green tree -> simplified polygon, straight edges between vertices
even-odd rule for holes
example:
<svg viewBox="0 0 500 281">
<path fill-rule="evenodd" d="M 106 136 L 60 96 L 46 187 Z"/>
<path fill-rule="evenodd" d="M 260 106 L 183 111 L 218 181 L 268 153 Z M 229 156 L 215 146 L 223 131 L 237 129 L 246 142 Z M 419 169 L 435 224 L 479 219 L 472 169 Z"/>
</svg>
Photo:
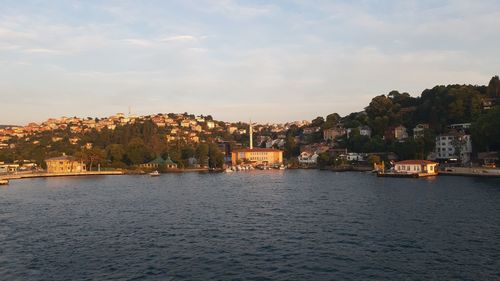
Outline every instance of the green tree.
<svg viewBox="0 0 500 281">
<path fill-rule="evenodd" d="M 127 157 L 129 163 L 133 165 L 138 165 L 146 162 L 150 160 L 151 160 L 151 155 L 144 143 L 144 141 L 140 138 L 136 137 L 131 140 L 127 146 L 126 151 L 126 159 Z"/>
<path fill-rule="evenodd" d="M 202 143 L 198 145 L 195 152 L 195 156 L 198 161 L 198 164 L 199 162 L 201 166 L 208 165 L 209 149 L 208 145 L 204 143 Z"/>
</svg>

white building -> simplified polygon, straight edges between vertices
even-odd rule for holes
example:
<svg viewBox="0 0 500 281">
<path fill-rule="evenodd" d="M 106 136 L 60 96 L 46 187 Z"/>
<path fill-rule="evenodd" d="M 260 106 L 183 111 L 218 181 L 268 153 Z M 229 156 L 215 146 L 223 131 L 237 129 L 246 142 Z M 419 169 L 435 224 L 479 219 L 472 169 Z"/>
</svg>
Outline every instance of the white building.
<svg viewBox="0 0 500 281">
<path fill-rule="evenodd" d="M 436 149 L 435 147 L 436 159 L 444 161 L 457 161 L 461 158 L 461 163 L 464 164 L 469 163 L 471 159 L 472 149 L 472 144 L 470 135 L 460 134 L 444 134 L 436 137 Z M 457 147 L 460 153 L 458 156 Z"/>
<path fill-rule="evenodd" d="M 424 123 L 416 125 L 416 126 L 413 130 L 413 135 L 414 139 L 416 139 L 424 137 L 425 130 L 428 129 L 429 129 L 429 125 Z"/>
<path fill-rule="evenodd" d="M 356 161 L 360 162 L 365 160 L 364 159 L 363 155 L 358 153 L 351 152 L 346 155 L 347 162 L 348 161 Z"/>
<path fill-rule="evenodd" d="M 370 127 L 366 126 L 361 126 L 356 128 L 359 130 L 359 135 L 364 136 L 371 137 L 371 135 L 372 131 Z M 347 137 L 349 137 L 354 128 L 348 128 L 347 131 Z"/>
<path fill-rule="evenodd" d="M 397 173 L 410 174 L 420 174 L 418 173 L 436 174 L 437 176 L 437 167 L 438 163 L 430 161 L 424 160 L 406 160 L 404 161 L 396 162 L 394 168 L 394 169 Z"/>
<path fill-rule="evenodd" d="M 318 154 L 314 153 L 313 154 L 309 152 L 302 152 L 298 157 L 299 164 L 304 165 L 313 165 L 317 164 L 317 160 L 319 156 Z"/>
</svg>

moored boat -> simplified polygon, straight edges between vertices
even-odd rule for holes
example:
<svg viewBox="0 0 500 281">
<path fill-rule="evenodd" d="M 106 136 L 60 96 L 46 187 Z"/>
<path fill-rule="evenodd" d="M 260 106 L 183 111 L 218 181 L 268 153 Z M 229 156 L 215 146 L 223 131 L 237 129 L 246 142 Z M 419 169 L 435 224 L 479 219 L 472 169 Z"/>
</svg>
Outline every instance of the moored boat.
<svg viewBox="0 0 500 281">
<path fill-rule="evenodd" d="M 9 182 L 7 179 L 0 179 L 0 185 L 7 185 Z"/>
<path fill-rule="evenodd" d="M 150 173 L 148 174 L 153 177 L 158 176 L 160 176 L 160 173 L 156 170 Z"/>
</svg>

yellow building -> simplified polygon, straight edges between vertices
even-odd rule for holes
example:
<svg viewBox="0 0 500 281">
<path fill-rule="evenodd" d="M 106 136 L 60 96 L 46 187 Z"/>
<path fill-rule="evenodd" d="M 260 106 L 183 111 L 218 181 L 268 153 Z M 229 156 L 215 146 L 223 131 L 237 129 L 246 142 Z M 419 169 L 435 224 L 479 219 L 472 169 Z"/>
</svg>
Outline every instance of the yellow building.
<svg viewBox="0 0 500 281">
<path fill-rule="evenodd" d="M 283 151 L 275 149 L 269 148 L 250 148 L 246 149 L 239 149 L 232 151 L 232 165 L 237 165 L 241 163 L 247 163 L 249 162 L 255 165 L 263 164 L 265 165 L 282 164 L 283 160 Z"/>
<path fill-rule="evenodd" d="M 63 155 L 63 156 L 46 159 L 45 161 L 47 165 L 47 173 L 73 173 L 86 172 L 86 167 L 83 162 L 75 157 Z"/>
<path fill-rule="evenodd" d="M 237 149 L 231 152 L 231 159 L 232 165 L 237 165 L 241 163 L 250 163 L 253 165 L 259 165 L 261 164 L 266 165 L 283 164 L 283 151 L 277 149 L 269 148 L 253 148 L 253 129 L 250 121 L 249 131 L 250 137 L 249 142 L 250 144 L 250 148 L 242 149 Z"/>
</svg>

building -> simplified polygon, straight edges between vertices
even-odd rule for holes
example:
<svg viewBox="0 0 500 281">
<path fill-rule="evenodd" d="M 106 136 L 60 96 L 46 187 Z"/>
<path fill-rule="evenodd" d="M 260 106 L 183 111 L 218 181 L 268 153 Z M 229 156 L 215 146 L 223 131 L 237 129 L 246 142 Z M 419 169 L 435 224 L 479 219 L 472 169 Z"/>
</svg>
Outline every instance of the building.
<svg viewBox="0 0 500 281">
<path fill-rule="evenodd" d="M 422 124 L 418 124 L 413 130 L 413 135 L 414 139 L 416 139 L 424 137 L 425 130 L 428 129 L 429 129 L 429 125 L 424 123 Z"/>
<path fill-rule="evenodd" d="M 0 174 L 5 173 L 17 173 L 19 170 L 19 164 L 5 164 L 2 162 L 0 162 Z"/>
<path fill-rule="evenodd" d="M 348 154 L 347 152 L 346 159 L 347 161 L 360 162 L 365 161 L 365 156 L 359 153 L 349 152 Z"/>
<path fill-rule="evenodd" d="M 158 156 L 158 157 L 151 161 L 140 165 L 141 168 L 154 169 L 164 168 L 171 169 L 175 169 L 177 168 L 177 164 L 170 159 L 170 157 L 167 157 L 167 159 L 164 159 L 160 156 Z"/>
<path fill-rule="evenodd" d="M 396 162 L 394 165 L 394 169 L 396 173 L 409 174 L 420 174 L 437 175 L 438 171 L 437 167 L 438 163 L 426 160 L 403 160 L 405 161 Z"/>
<path fill-rule="evenodd" d="M 390 127 L 390 128 L 386 130 L 384 137 L 389 140 L 403 140 L 408 138 L 408 135 L 406 127 L 405 127 L 401 125 L 394 127 Z"/>
<path fill-rule="evenodd" d="M 283 160 L 283 151 L 277 149 L 269 148 L 246 148 L 242 149 L 237 149 L 232 151 L 232 155 L 231 159 L 232 165 L 237 165 L 241 163 L 248 163 L 253 165 L 257 165 L 261 164 L 265 165 L 282 164 Z"/>
<path fill-rule="evenodd" d="M 470 135 L 457 133 L 450 134 L 446 134 L 440 135 L 436 137 L 436 142 L 435 151 L 436 159 L 442 161 L 459 161 L 463 164 L 469 163 L 471 158 L 472 150 L 472 144 Z"/>
<path fill-rule="evenodd" d="M 346 132 L 348 138 L 353 130 L 356 129 L 358 130 L 360 135 L 363 136 L 371 137 L 371 135 L 372 131 L 370 127 L 366 126 L 359 126 L 361 127 L 353 128 L 348 128 Z"/>
<path fill-rule="evenodd" d="M 231 152 L 231 161 L 232 165 L 237 165 L 241 163 L 246 163 L 254 165 L 266 165 L 283 164 L 283 151 L 277 149 L 271 148 L 253 148 L 253 130 L 251 122 L 249 128 L 249 133 L 250 147 L 246 148 L 236 149 Z"/>
<path fill-rule="evenodd" d="M 307 166 L 312 165 L 316 165 L 319 156 L 318 154 L 305 151 L 298 156 L 298 160 L 300 165 L 305 165 Z"/>
<path fill-rule="evenodd" d="M 440 161 L 449 161 L 453 162 L 458 161 L 462 164 L 466 164 L 470 162 L 471 158 L 472 150 L 472 144 L 470 135 L 462 134 L 444 134 L 436 137 L 436 142 L 435 151 L 436 159 Z"/>
<path fill-rule="evenodd" d="M 77 173 L 86 172 L 86 166 L 81 159 L 63 154 L 62 156 L 58 157 L 50 158 L 45 160 L 47 167 L 47 173 Z"/>
<path fill-rule="evenodd" d="M 345 135 L 346 135 L 347 131 L 344 128 L 340 127 L 336 127 L 336 128 L 325 129 L 323 132 L 323 137 L 325 141 L 331 140 L 335 140 L 335 138 Z"/>
</svg>

